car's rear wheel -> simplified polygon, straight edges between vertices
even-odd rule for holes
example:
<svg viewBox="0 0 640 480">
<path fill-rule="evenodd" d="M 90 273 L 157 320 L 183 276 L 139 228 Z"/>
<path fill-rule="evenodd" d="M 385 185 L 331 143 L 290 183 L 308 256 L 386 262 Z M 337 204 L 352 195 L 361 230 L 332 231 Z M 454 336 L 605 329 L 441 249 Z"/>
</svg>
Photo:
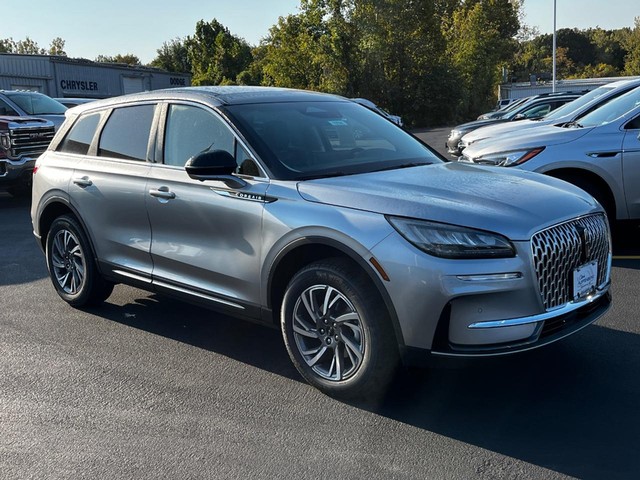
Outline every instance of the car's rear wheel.
<svg viewBox="0 0 640 480">
<path fill-rule="evenodd" d="M 75 307 L 87 306 L 101 302 L 107 299 L 113 290 L 114 285 L 104 280 L 99 273 L 95 264 L 87 237 L 82 228 L 72 216 L 64 215 L 57 218 L 52 224 L 47 236 L 46 247 L 47 264 L 52 282 L 57 292 L 66 302 Z"/>
<path fill-rule="evenodd" d="M 309 383 L 329 395 L 341 398 L 362 399 L 375 399 L 384 393 L 397 368 L 398 362 L 397 342 L 386 309 L 377 292 L 363 273 L 343 259 L 329 259 L 310 264 L 295 275 L 286 289 L 281 310 L 281 327 L 288 352 L 296 368 Z"/>
</svg>

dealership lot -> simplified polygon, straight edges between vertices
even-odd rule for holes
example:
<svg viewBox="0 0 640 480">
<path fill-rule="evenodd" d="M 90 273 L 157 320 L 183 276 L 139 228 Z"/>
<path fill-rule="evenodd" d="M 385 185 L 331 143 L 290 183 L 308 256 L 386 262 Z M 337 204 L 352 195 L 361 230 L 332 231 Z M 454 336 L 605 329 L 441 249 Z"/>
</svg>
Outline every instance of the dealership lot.
<svg viewBox="0 0 640 480">
<path fill-rule="evenodd" d="M 637 317 L 640 260 L 616 259 L 613 270 L 614 307 L 602 320 L 563 342 L 536 351 L 512 357 L 470 361 L 439 361 L 429 370 L 402 374 L 382 405 L 367 406 L 349 405 L 326 397 L 302 381 L 290 363 L 277 330 L 239 321 L 134 288 L 119 286 L 105 305 L 88 311 L 73 310 L 58 298 L 47 276 L 44 259 L 31 234 L 29 203 L 0 193 L 0 297 L 0 469 L 2 478 L 431 478 L 634 478 L 640 470 L 639 410 L 640 332 Z M 636 239 L 630 237 L 616 246 L 616 252 L 633 257 Z"/>
</svg>

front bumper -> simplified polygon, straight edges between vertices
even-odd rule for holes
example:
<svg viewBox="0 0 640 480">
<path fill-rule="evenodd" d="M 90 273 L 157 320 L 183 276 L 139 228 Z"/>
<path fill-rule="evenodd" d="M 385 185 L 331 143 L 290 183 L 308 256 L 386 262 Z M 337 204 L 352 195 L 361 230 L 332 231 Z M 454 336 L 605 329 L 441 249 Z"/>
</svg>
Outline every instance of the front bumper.
<svg viewBox="0 0 640 480">
<path fill-rule="evenodd" d="M 452 131 L 447 139 L 445 146 L 447 148 L 447 152 L 452 155 L 457 157 L 461 155 L 462 151 L 460 148 L 460 142 L 462 138 L 463 134 L 462 132 Z"/>
<path fill-rule="evenodd" d="M 391 235 L 373 249 L 373 253 L 390 278 L 385 284 L 398 318 L 397 330 L 401 331 L 401 347 L 405 350 L 451 356 L 481 356 L 500 355 L 538 347 L 563 338 L 595 321 L 606 312 L 610 304 L 609 279 L 591 296 L 555 309 L 545 309 L 533 263 L 531 242 L 514 242 L 516 256 L 512 258 L 463 260 L 450 260 L 433 257 L 419 251 L 400 238 Z"/>
<path fill-rule="evenodd" d="M 35 158 L 26 157 L 16 161 L 5 159 L 0 159 L 0 188 L 8 188 L 16 186 L 30 185 L 32 181 L 32 175 L 36 160 Z"/>
<path fill-rule="evenodd" d="M 534 327 L 532 335 L 519 341 L 515 341 L 478 346 L 453 345 L 446 336 L 441 334 L 435 338 L 431 353 L 440 356 L 466 357 L 473 356 L 492 356 L 508 354 L 537 348 L 552 343 L 568 336 L 591 324 L 607 312 L 611 305 L 611 295 L 608 285 L 592 297 L 581 302 L 568 304 L 564 307 L 554 311 L 532 316 L 499 321 L 481 322 L 469 326 L 470 329 L 506 329 L 523 325 L 529 325 Z M 447 321 L 446 317 L 443 321 Z"/>
</svg>

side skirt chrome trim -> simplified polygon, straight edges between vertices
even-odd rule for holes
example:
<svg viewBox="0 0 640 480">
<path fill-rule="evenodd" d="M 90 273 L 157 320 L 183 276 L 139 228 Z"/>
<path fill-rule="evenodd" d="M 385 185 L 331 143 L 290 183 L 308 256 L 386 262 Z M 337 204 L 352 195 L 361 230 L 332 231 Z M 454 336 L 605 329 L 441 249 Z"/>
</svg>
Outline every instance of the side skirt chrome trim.
<svg viewBox="0 0 640 480">
<path fill-rule="evenodd" d="M 139 282 L 142 282 L 147 284 L 151 284 L 152 282 L 151 278 L 135 274 L 127 271 L 119 270 L 112 270 L 112 273 L 121 276 L 125 277 L 130 278 Z"/>
<path fill-rule="evenodd" d="M 233 302 L 209 295 L 191 290 L 186 288 L 179 287 L 175 285 L 155 280 L 153 284 L 159 287 L 164 288 L 210 301 L 220 304 L 228 306 L 241 310 L 245 310 L 245 307 L 239 304 Z"/>
</svg>

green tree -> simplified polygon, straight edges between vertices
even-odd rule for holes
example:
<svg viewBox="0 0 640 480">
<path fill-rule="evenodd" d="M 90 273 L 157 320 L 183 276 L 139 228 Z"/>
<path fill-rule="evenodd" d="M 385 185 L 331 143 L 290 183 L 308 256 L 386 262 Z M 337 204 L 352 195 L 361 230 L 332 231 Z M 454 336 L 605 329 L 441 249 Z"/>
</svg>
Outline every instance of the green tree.
<svg viewBox="0 0 640 480">
<path fill-rule="evenodd" d="M 16 41 L 14 53 L 31 55 L 32 54 L 46 54 L 46 50 L 39 47 L 36 41 L 27 36 L 24 40 Z"/>
<path fill-rule="evenodd" d="M 323 71 L 319 56 L 320 49 L 319 40 L 323 33 L 317 20 L 302 13 L 279 18 L 277 24 L 270 28 L 269 34 L 263 42 L 264 54 L 262 61 L 263 83 L 268 85 L 307 89 L 319 90 Z"/>
<path fill-rule="evenodd" d="M 610 66 L 619 72 L 624 69 L 624 59 L 625 51 L 616 32 L 612 30 L 604 30 L 600 28 L 586 30 L 586 33 L 595 49 L 595 56 L 593 64 L 598 65 L 602 64 Z"/>
<path fill-rule="evenodd" d="M 455 99 L 459 94 L 459 83 L 446 55 L 446 44 L 440 26 L 444 17 L 450 15 L 455 6 L 452 2 L 415 1 L 410 3 L 400 0 L 381 2 L 367 0 L 360 3 L 353 21 L 363 29 L 360 34 L 361 42 L 359 55 L 362 63 L 359 85 L 360 95 L 370 99 L 395 113 L 399 113 L 410 123 L 424 125 L 440 123 L 450 118 L 456 105 Z"/>
<path fill-rule="evenodd" d="M 6 38 L 8 39 L 0 39 L 0 53 L 14 53 L 16 49 L 16 45 L 15 41 L 11 38 Z"/>
<path fill-rule="evenodd" d="M 634 22 L 634 28 L 625 34 L 623 40 L 623 45 L 627 52 L 625 59 L 625 73 L 628 75 L 640 75 L 640 17 L 635 17 Z"/>
<path fill-rule="evenodd" d="M 191 72 L 191 63 L 189 59 L 188 50 L 184 39 L 176 38 L 164 43 L 161 48 L 158 49 L 156 58 L 151 62 L 151 66 L 172 72 L 179 72 L 183 73 L 187 72 Z"/>
<path fill-rule="evenodd" d="M 67 56 L 67 55 L 64 49 L 65 47 L 65 40 L 59 37 L 56 37 L 51 41 L 49 49 L 47 53 L 50 55 L 63 56 Z"/>
<path fill-rule="evenodd" d="M 460 103 L 460 113 L 467 118 L 472 117 L 492 104 L 495 98 L 495 89 L 501 78 L 501 66 L 511 60 L 516 50 L 516 42 L 514 38 L 519 29 L 518 14 L 519 3 L 508 0 L 469 0 L 461 3 L 454 13 L 451 20 L 444 25 L 447 42 L 447 49 L 453 65 L 459 73 L 465 92 Z"/>
<path fill-rule="evenodd" d="M 136 55 L 129 53 L 125 54 L 118 54 L 114 56 L 110 56 L 100 55 L 95 59 L 96 62 L 105 63 L 119 63 L 126 64 L 134 66 L 142 66 L 140 59 Z"/>
<path fill-rule="evenodd" d="M 251 48 L 245 40 L 231 34 L 229 30 L 214 18 L 211 22 L 199 21 L 196 25 L 196 30 L 193 37 L 187 37 L 185 42 L 193 76 L 192 81 L 193 85 L 213 85 L 235 83 L 237 76 L 248 68 L 252 61 Z"/>
<path fill-rule="evenodd" d="M 595 65 L 589 65 L 584 68 L 579 78 L 596 78 L 615 77 L 620 75 L 620 72 L 613 66 L 609 64 L 604 63 L 600 63 Z"/>
</svg>

